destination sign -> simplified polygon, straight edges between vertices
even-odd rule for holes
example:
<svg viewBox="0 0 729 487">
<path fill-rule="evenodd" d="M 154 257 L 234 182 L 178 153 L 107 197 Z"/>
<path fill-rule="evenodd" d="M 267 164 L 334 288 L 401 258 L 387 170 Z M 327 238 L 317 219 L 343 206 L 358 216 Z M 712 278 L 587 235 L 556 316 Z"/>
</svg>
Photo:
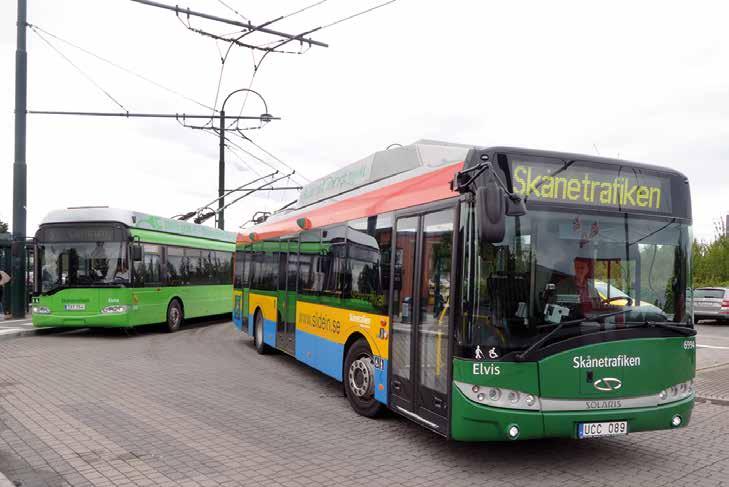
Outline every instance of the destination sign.
<svg viewBox="0 0 729 487">
<path fill-rule="evenodd" d="M 600 168 L 578 162 L 568 165 L 562 161 L 546 160 L 531 161 L 511 156 L 511 172 L 514 192 L 527 198 L 527 201 L 535 201 L 585 205 L 617 209 L 629 209 L 663 213 L 671 213 L 671 178 L 655 175 L 649 175 L 628 166 L 618 166 L 614 169 Z"/>
<path fill-rule="evenodd" d="M 43 233 L 42 240 L 50 242 L 92 242 L 121 240 L 121 236 L 120 232 L 115 238 L 114 228 L 109 226 L 63 227 L 48 227 L 43 229 Z"/>
</svg>

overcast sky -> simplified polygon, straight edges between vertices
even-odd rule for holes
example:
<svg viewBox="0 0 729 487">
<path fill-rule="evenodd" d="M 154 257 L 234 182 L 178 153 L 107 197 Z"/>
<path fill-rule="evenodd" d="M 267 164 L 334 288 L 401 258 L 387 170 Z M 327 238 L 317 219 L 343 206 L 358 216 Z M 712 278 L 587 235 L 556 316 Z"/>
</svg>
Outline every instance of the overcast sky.
<svg viewBox="0 0 729 487">
<path fill-rule="evenodd" d="M 696 237 L 710 239 L 714 220 L 729 212 L 729 35 L 727 2 L 614 1 L 601 3 L 580 1 L 400 1 L 311 35 L 331 47 L 313 47 L 302 55 L 272 54 L 263 62 L 252 86 L 265 97 L 270 113 L 283 118 L 249 134 L 256 143 L 297 170 L 298 181 L 314 179 L 392 143 L 406 144 L 422 138 L 486 145 L 510 145 L 602 155 L 669 166 L 685 173 L 691 181 Z M 28 116 L 28 234 L 32 236 L 44 214 L 55 208 L 83 205 L 107 205 L 167 216 L 194 209 L 216 197 L 218 142 L 210 133 L 180 127 L 176 121 Z M 29 0 L 29 22 L 207 105 L 214 104 L 223 44 L 188 31 L 173 13 L 122 0 Z M 29 31 L 29 110 L 121 111 L 119 107 L 36 36 Z M 46 35 L 48 39 L 130 112 L 209 113 L 207 109 L 129 75 Z M 0 1 L 0 123 L 0 184 L 0 220 L 11 221 L 16 1 Z M 381 2 L 377 1 L 330 0 L 271 26 L 298 34 Z M 316 0 L 223 0 L 253 22 L 261 23 L 312 4 Z M 249 85 L 252 71 L 251 51 L 236 47 L 226 62 L 220 95 Z M 277 208 L 297 197 L 292 192 L 247 199 L 226 214 L 226 229 L 235 230 L 256 210 Z M 251 156 L 228 154 L 227 187 L 238 186 L 269 169 Z M 179 0 L 172 3 L 231 18 L 237 17 L 218 0 Z M 192 19 L 192 26 L 228 34 L 236 28 Z M 236 143 L 283 170 L 283 166 L 249 144 L 233 139 Z M 257 115 L 264 111 L 258 99 L 248 99 L 244 114 Z M 244 97 L 233 96 L 226 111 L 238 113 Z M 250 40 L 263 43 L 275 39 L 258 35 Z"/>
</svg>

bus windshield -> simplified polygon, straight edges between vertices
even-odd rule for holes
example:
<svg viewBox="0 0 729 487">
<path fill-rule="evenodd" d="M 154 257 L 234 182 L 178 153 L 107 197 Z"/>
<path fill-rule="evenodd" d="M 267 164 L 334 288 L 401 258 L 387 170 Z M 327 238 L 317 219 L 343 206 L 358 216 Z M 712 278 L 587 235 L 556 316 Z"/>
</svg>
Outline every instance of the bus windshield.
<svg viewBox="0 0 729 487">
<path fill-rule="evenodd" d="M 530 211 L 526 216 L 508 218 L 505 240 L 496 244 L 477 242 L 473 214 L 465 223 L 462 320 L 456 331 L 459 355 L 472 358 L 475 347 L 492 350 L 500 356 L 525 349 L 556 328 L 561 322 L 585 319 L 583 323 L 563 328 L 550 339 L 550 343 L 581 335 L 653 321 L 687 323 L 686 297 L 690 227 L 673 219 L 646 218 L 628 214 L 580 213 L 549 211 Z M 592 318 L 607 313 L 614 313 L 611 317 L 599 321 Z"/>
<path fill-rule="evenodd" d="M 99 241 L 97 242 L 68 242 L 46 243 L 39 246 L 41 279 L 41 292 L 46 293 L 66 287 L 90 287 L 129 284 L 129 272 L 126 242 L 114 241 Z"/>
</svg>

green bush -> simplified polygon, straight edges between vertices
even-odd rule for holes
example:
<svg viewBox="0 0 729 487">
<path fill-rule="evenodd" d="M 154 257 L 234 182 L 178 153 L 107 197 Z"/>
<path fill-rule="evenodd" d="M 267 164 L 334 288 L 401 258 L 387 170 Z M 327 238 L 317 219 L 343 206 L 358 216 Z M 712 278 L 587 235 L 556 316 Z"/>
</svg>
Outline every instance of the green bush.
<svg viewBox="0 0 729 487">
<path fill-rule="evenodd" d="M 727 236 L 723 222 L 718 222 L 715 228 L 715 239 L 708 243 L 693 241 L 693 287 L 717 286 L 722 287 L 729 287 L 729 236 Z"/>
</svg>

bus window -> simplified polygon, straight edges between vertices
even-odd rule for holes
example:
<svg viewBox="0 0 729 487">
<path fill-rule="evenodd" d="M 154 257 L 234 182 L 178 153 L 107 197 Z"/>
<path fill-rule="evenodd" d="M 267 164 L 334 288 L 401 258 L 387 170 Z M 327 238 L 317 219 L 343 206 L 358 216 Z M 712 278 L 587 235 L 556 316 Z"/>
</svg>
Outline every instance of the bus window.
<svg viewBox="0 0 729 487">
<path fill-rule="evenodd" d="M 233 284 L 235 289 L 243 289 L 244 263 L 245 252 L 240 250 L 235 253 L 235 261 L 234 272 L 235 272 Z"/>
<path fill-rule="evenodd" d="M 143 278 L 145 285 L 155 286 L 160 284 L 161 256 L 160 254 L 161 250 L 160 246 L 144 244 L 144 249 L 143 260 L 144 276 Z"/>
<path fill-rule="evenodd" d="M 197 249 L 192 249 L 186 248 L 184 252 L 187 265 L 190 284 L 196 285 L 205 284 L 206 280 L 203 269 L 201 250 Z"/>
<path fill-rule="evenodd" d="M 184 249 L 177 247 L 168 247 L 167 250 L 166 273 L 167 277 L 167 284 L 171 286 L 178 286 L 186 284 L 185 282 Z"/>
<path fill-rule="evenodd" d="M 321 231 L 320 229 L 300 233 L 299 246 L 299 275 L 298 290 L 299 294 L 308 295 L 314 295 L 318 296 L 321 289 L 322 278 L 319 269 L 319 255 L 321 251 Z"/>
</svg>

